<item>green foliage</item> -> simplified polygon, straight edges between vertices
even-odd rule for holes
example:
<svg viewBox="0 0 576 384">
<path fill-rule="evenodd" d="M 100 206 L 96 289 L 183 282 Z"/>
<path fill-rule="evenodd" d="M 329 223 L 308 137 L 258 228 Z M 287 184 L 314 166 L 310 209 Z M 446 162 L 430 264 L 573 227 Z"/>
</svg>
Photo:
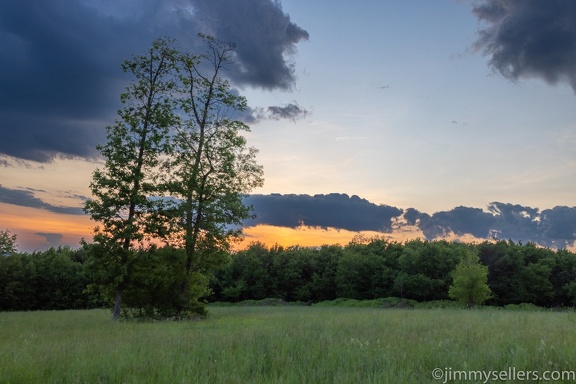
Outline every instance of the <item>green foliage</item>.
<svg viewBox="0 0 576 384">
<path fill-rule="evenodd" d="M 11 234 L 9 230 L 0 230 L 0 257 L 4 256 L 8 256 L 16 252 L 16 245 L 17 237 L 15 234 Z"/>
<path fill-rule="evenodd" d="M 258 300 L 268 297 L 271 292 L 271 282 L 268 278 L 269 276 L 269 264 L 272 260 L 269 256 L 268 250 L 262 243 L 252 243 L 245 251 L 239 252 L 233 256 L 230 264 L 216 271 L 212 287 L 216 290 L 221 293 L 220 299 L 226 301 L 240 301 L 249 299 Z"/>
<path fill-rule="evenodd" d="M 437 241 L 431 242 L 418 239 L 406 242 L 398 259 L 398 268 L 400 272 L 395 283 L 396 295 L 420 301 L 447 299 L 447 291 L 450 284 L 450 274 L 467 250 L 465 245 L 455 243 L 451 244 L 445 241 Z"/>
<path fill-rule="evenodd" d="M 509 304 L 504 307 L 506 310 L 519 311 L 539 312 L 544 310 L 543 308 L 531 303 L 521 303 L 519 304 Z"/>
<path fill-rule="evenodd" d="M 184 256 L 182 250 L 167 248 L 158 249 L 154 247 L 144 250 L 138 250 L 130 261 L 130 274 L 126 284 L 123 297 L 124 306 L 129 309 L 123 312 L 148 318 L 161 317 L 171 317 L 176 316 L 176 309 L 184 305 L 180 301 L 184 299 L 178 293 L 184 278 Z"/>
<path fill-rule="evenodd" d="M 264 298 L 266 299 L 254 300 L 245 300 L 238 302 L 233 303 L 229 302 L 219 302 L 211 303 L 209 307 L 216 306 L 220 307 L 225 306 L 304 306 L 309 304 L 299 301 L 295 301 L 287 302 L 282 299 L 278 298 Z"/>
<path fill-rule="evenodd" d="M 83 265 L 73 260 L 74 256 L 82 252 L 73 250 L 68 247 L 61 247 L 57 248 L 51 248 L 47 251 L 31 255 L 31 258 L 34 260 L 36 272 L 36 298 L 39 309 L 65 309 L 88 308 L 90 305 L 87 295 L 83 292 L 86 287 L 87 283 Z"/>
<path fill-rule="evenodd" d="M 214 292 L 209 300 L 230 301 L 259 300 L 268 297 L 276 297 L 290 301 L 297 300 L 314 303 L 342 298 L 361 300 L 372 300 L 384 297 L 396 297 L 424 302 L 437 302 L 442 307 L 460 305 L 449 301 L 449 289 L 453 282 L 453 272 L 460 261 L 475 253 L 480 255 L 482 263 L 491 263 L 488 272 L 488 284 L 494 295 L 486 303 L 493 305 L 503 305 L 530 302 L 542 307 L 558 307 L 576 305 L 576 255 L 565 250 L 557 251 L 509 242 L 473 244 L 450 243 L 445 241 L 432 242 L 419 240 L 409 241 L 403 244 L 389 241 L 378 237 L 369 239 L 358 237 L 346 246 L 332 245 L 315 248 L 295 247 L 284 248 L 277 246 L 269 248 L 260 243 L 253 243 L 245 250 L 233 254 L 231 263 L 215 271 L 214 279 L 210 283 Z"/>
<path fill-rule="evenodd" d="M 245 250 L 231 254 L 223 251 L 207 254 L 198 253 L 201 271 L 193 271 L 189 276 L 187 294 L 182 294 L 181 288 L 185 281 L 186 254 L 182 248 L 153 246 L 131 249 L 124 267 L 118 261 L 120 256 L 99 243 L 85 244 L 82 249 L 74 250 L 65 247 L 32 254 L 15 254 L 0 258 L 0 310 L 22 310 L 84 308 L 113 305 L 120 275 L 125 288 L 123 317 L 188 318 L 194 313 L 205 314 L 205 300 L 237 302 L 275 298 L 284 302 L 309 304 L 337 300 L 344 302 L 348 300 L 379 302 L 395 296 L 404 301 L 419 299 L 418 308 L 452 308 L 467 305 L 448 300 L 450 284 L 444 284 L 435 265 L 419 266 L 415 248 L 423 251 L 439 265 L 453 263 L 455 254 L 459 261 L 447 275 L 451 284 L 457 264 L 476 252 L 491 265 L 488 270 L 488 284 L 491 289 L 498 288 L 498 296 L 485 301 L 489 305 L 502 306 L 526 304 L 558 309 L 576 305 L 576 255 L 566 250 L 555 251 L 509 242 L 487 243 L 470 245 L 442 242 L 409 242 L 404 244 L 389 242 L 381 237 L 352 242 L 346 246 L 333 245 L 314 248 L 276 246 L 269 248 L 260 243 L 253 243 Z M 515 276 L 503 273 L 511 266 Z M 408 252 L 404 252 L 406 244 L 412 246 Z M 354 297 L 345 297 L 342 292 L 348 292 Z M 504 292 L 502 287 L 510 287 L 510 291 Z M 483 273 L 479 267 L 476 271 L 479 276 Z"/>
<path fill-rule="evenodd" d="M 368 255 L 356 252 L 346 252 L 339 260 L 336 278 L 336 283 L 338 288 L 337 295 L 342 298 L 356 299 L 360 300 L 373 298 L 372 290 L 373 286 L 373 281 L 375 277 L 374 268 L 376 268 L 376 275 L 379 275 L 380 264 L 377 259 L 373 258 Z"/>
<path fill-rule="evenodd" d="M 361 300 L 341 298 L 329 301 L 324 301 L 314 304 L 314 306 L 327 307 L 347 307 L 370 308 L 412 308 L 418 305 L 417 301 L 392 297 L 387 297 L 385 298 L 381 298 L 369 300 Z"/>
<path fill-rule="evenodd" d="M 127 272 L 123 281 L 124 290 L 122 299 L 123 303 L 121 317 L 125 319 L 138 318 L 158 319 L 163 318 L 189 318 L 197 315 L 206 316 L 205 302 L 201 298 L 210 294 L 209 279 L 206 275 L 197 273 L 190 276 L 189 284 L 191 288 L 185 296 L 180 293 L 180 289 L 186 278 L 185 269 L 185 255 L 184 250 L 167 246 L 159 248 L 153 246 L 135 250 L 129 257 L 127 265 Z M 111 305 L 115 299 L 114 279 L 117 274 L 110 274 L 98 246 L 93 244 L 86 244 L 85 248 L 89 254 L 90 258 L 86 268 L 92 279 L 92 283 L 87 289 L 98 301 Z M 96 261 L 91 258 L 100 258 Z"/>
<path fill-rule="evenodd" d="M 336 277 L 336 281 L 338 289 L 338 297 L 344 297 L 356 299 L 372 299 L 382 297 L 392 296 L 395 273 L 398 268 L 398 257 L 402 250 L 401 245 L 377 237 L 370 239 L 356 238 L 346 246 L 344 254 L 338 258 L 338 267 Z"/>
<path fill-rule="evenodd" d="M 309 284 L 312 295 L 311 301 L 315 301 L 333 300 L 337 298 L 338 285 L 336 279 L 338 272 L 338 266 L 344 251 L 342 247 L 338 245 L 324 245 L 314 252 L 312 252 L 312 278 Z"/>
<path fill-rule="evenodd" d="M 449 289 L 449 296 L 470 308 L 474 306 L 480 305 L 490 298 L 491 291 L 487 283 L 488 268 L 480 263 L 478 256 L 472 252 L 468 252 L 461 260 L 452 274 L 453 282 Z"/>
<path fill-rule="evenodd" d="M 17 253 L 0 258 L 0 311 L 31 310 L 85 309 L 94 306 L 90 296 L 85 290 L 89 280 L 82 263 L 85 257 L 82 250 L 72 250 L 67 247 L 60 247 L 41 252 L 36 252 L 31 254 Z"/>
<path fill-rule="evenodd" d="M 458 301 L 448 300 L 435 300 L 431 301 L 423 302 L 415 304 L 415 308 L 422 309 L 457 309 L 466 308 L 466 305 Z"/>
<path fill-rule="evenodd" d="M 493 299 L 488 302 L 499 305 L 516 304 L 531 302 L 539 306 L 571 305 L 571 297 L 563 287 L 576 279 L 576 257 L 574 253 L 561 250 L 556 252 L 552 250 L 538 247 L 532 243 L 524 244 L 507 241 L 500 241 L 496 243 L 485 242 L 479 245 L 478 250 L 481 262 L 489 268 L 488 283 L 493 293 Z"/>
<path fill-rule="evenodd" d="M 574 254 L 565 250 L 559 250 L 553 254 L 554 266 L 550 275 L 550 279 L 555 291 L 555 305 L 560 306 L 569 305 L 576 306 L 576 258 Z"/>
<path fill-rule="evenodd" d="M 307 301 L 311 300 L 312 294 L 310 284 L 312 277 L 312 265 L 311 250 L 305 248 L 295 247 L 277 248 L 271 251 L 275 253 L 275 255 L 270 266 L 270 274 L 276 278 L 272 282 L 272 296 L 281 298 L 287 301 Z"/>
<path fill-rule="evenodd" d="M 36 309 L 37 305 L 34 283 L 37 277 L 35 264 L 30 255 L 24 254 L 13 254 L 8 256 L 0 258 L 0 310 L 27 310 Z"/>
</svg>

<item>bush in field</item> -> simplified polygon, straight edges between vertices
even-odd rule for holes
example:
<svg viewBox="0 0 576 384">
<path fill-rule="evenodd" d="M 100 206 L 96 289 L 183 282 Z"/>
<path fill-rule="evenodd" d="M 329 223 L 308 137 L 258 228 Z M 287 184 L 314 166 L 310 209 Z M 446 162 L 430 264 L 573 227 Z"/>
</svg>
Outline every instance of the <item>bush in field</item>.
<svg viewBox="0 0 576 384">
<path fill-rule="evenodd" d="M 544 308 L 535 305 L 531 303 L 521 303 L 519 304 L 511 304 L 507 305 L 504 307 L 506 310 L 523 311 L 539 312 L 544 310 Z"/>
<path fill-rule="evenodd" d="M 207 313 L 201 298 L 209 293 L 208 278 L 201 274 L 195 274 L 189 277 L 190 288 L 185 295 L 180 294 L 180 288 L 187 277 L 184 267 L 186 260 L 185 250 L 171 247 L 151 247 L 146 249 L 139 250 L 129 257 L 127 266 L 129 270 L 128 278 L 123 282 L 125 288 L 123 293 L 121 317 L 126 318 L 138 317 L 143 318 L 179 318 L 188 317 L 194 314 L 203 316 Z M 114 286 L 106 282 L 107 271 L 101 268 L 96 262 L 91 268 L 92 275 L 96 281 L 90 287 L 91 291 L 98 292 L 105 302 L 113 303 L 115 296 L 115 290 L 108 288 Z M 180 309 L 184 307 L 190 309 L 184 312 Z"/>
</svg>

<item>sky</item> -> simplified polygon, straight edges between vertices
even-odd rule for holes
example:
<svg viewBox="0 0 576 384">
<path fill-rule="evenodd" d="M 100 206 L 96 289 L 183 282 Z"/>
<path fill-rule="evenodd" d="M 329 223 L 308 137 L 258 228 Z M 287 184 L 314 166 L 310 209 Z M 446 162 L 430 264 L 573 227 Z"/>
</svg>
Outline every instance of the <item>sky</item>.
<svg viewBox="0 0 576 384">
<path fill-rule="evenodd" d="M 264 166 L 265 184 L 245 200 L 254 206 L 257 218 L 245 223 L 246 243 L 253 241 L 291 245 L 346 244 L 354 235 L 380 236 L 399 241 L 415 238 L 479 241 L 490 238 L 532 241 L 547 247 L 574 248 L 576 231 L 576 3 L 571 0 L 412 0 L 364 0 L 360 2 L 316 0 L 104 0 L 0 1 L 0 227 L 18 235 L 18 249 L 28 252 L 63 245 L 77 247 L 81 238 L 90 239 L 94 224 L 80 209 L 90 196 L 89 185 L 93 170 L 103 164 L 95 146 L 105 140 L 105 127 L 115 121 L 120 95 L 130 78 L 121 72 L 121 61 L 146 50 L 157 36 L 172 36 L 188 50 L 198 48 L 196 34 L 200 31 L 237 44 L 237 66 L 226 73 L 234 87 L 246 96 L 254 114 L 247 143 L 259 149 L 258 162 Z"/>
</svg>

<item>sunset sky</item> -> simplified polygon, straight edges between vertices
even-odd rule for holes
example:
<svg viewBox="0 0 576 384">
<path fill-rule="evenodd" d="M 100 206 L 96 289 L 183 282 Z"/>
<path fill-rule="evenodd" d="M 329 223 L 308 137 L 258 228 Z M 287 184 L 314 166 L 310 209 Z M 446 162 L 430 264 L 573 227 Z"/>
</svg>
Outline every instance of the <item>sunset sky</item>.
<svg viewBox="0 0 576 384">
<path fill-rule="evenodd" d="M 167 34 L 193 49 L 198 31 L 236 42 L 240 69 L 230 70 L 230 81 L 246 97 L 254 111 L 262 111 L 247 137 L 249 144 L 259 149 L 258 161 L 264 166 L 265 185 L 248 198 L 259 218 L 246 223 L 246 242 L 260 240 L 268 243 L 312 245 L 348 242 L 355 234 L 384 235 L 401 241 L 412 237 L 460 239 L 475 242 L 493 236 L 538 242 L 544 246 L 573 247 L 576 236 L 576 3 L 571 0 L 459 0 L 365 0 L 361 2 L 292 0 L 120 0 L 18 1 L 0 0 L 0 227 L 18 235 L 19 250 L 30 251 L 61 245 L 77 247 L 81 236 L 89 240 L 92 223 L 81 211 L 93 170 L 101 164 L 94 146 L 103 142 L 105 127 L 113 122 L 127 78 L 120 70 L 122 60 L 147 49 L 154 38 Z"/>
</svg>

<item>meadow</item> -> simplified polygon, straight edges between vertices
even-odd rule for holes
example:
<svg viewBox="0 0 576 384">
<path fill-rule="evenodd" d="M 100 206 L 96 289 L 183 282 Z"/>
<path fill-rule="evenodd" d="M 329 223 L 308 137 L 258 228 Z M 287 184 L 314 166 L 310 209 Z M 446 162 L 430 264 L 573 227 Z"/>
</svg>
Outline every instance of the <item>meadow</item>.
<svg viewBox="0 0 576 384">
<path fill-rule="evenodd" d="M 576 312 L 525 312 L 491 309 L 470 310 L 458 309 L 397 309 L 303 306 L 245 306 L 211 307 L 209 319 L 183 322 L 111 322 L 109 310 L 15 312 L 0 313 L 0 382 L 5 383 L 415 383 L 484 382 L 484 378 L 466 381 L 455 373 L 461 370 L 511 371 L 551 371 L 576 370 Z M 500 382 L 534 382 L 538 380 L 512 380 L 510 375 Z M 439 375 L 435 380 L 431 374 L 436 367 Z"/>
</svg>

